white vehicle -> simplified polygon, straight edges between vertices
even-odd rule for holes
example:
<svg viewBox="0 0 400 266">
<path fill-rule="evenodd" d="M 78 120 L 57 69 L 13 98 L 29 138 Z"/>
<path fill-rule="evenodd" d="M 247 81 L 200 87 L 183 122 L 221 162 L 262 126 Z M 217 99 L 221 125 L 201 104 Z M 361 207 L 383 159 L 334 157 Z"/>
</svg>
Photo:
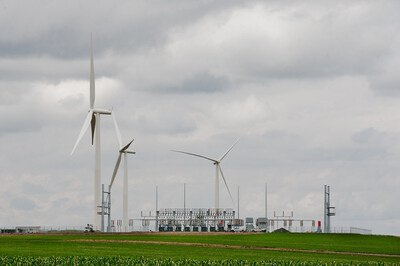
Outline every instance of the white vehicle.
<svg viewBox="0 0 400 266">
<path fill-rule="evenodd" d="M 245 232 L 245 230 L 244 226 L 232 226 L 230 230 L 230 232 Z"/>
<path fill-rule="evenodd" d="M 87 224 L 86 228 L 85 226 L 85 231 L 83 232 L 87 233 L 90 232 L 94 232 L 93 225 L 91 224 Z"/>
<path fill-rule="evenodd" d="M 251 232 L 267 232 L 267 229 L 265 228 L 254 228 L 254 230 L 253 228 Z"/>
</svg>

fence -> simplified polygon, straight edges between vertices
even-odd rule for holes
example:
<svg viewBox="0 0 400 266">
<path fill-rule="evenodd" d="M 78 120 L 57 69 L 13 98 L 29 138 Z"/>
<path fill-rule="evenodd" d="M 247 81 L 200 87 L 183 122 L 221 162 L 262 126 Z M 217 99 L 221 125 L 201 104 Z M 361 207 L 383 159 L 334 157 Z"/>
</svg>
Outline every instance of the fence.
<svg viewBox="0 0 400 266">
<path fill-rule="evenodd" d="M 41 233 L 48 233 L 57 232 L 63 233 L 85 232 L 85 226 L 40 226 L 38 232 Z M 354 227 L 331 227 L 331 233 L 339 233 L 362 234 L 372 234 L 372 230 Z M 292 227 L 286 226 L 288 227 L 282 227 L 290 232 L 295 233 L 316 233 L 316 227 L 310 226 L 290 226 Z M 142 226 L 129 226 L 129 232 L 149 232 L 154 231 L 154 224 Z M 0 228 L 1 233 L 17 233 L 16 226 L 4 226 Z M 121 232 L 121 228 L 112 226 L 111 231 L 116 233 Z M 270 227 L 268 231 L 271 232 L 275 229 Z M 100 228 L 92 228 L 96 231 L 99 231 Z M 36 226 L 32 226 L 32 228 L 37 228 Z"/>
</svg>

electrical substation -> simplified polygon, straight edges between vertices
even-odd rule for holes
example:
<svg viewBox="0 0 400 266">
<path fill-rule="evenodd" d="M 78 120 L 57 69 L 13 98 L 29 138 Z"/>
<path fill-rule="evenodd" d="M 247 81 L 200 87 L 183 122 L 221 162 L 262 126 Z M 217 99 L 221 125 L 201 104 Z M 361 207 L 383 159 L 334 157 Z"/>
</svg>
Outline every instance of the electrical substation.
<svg viewBox="0 0 400 266">
<path fill-rule="evenodd" d="M 196 209 L 167 208 L 158 210 L 154 218 L 158 231 L 171 231 L 200 232 L 230 231 L 233 226 L 240 224 L 239 219 L 235 219 L 235 211 L 231 209 Z"/>
</svg>

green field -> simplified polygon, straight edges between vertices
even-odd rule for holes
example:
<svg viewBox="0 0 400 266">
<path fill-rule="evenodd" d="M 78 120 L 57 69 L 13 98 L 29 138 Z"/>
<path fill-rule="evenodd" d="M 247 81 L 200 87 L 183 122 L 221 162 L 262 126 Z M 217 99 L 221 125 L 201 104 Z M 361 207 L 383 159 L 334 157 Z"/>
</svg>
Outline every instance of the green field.
<svg viewBox="0 0 400 266">
<path fill-rule="evenodd" d="M 64 235 L 60 234 L 50 235 L 1 235 L 0 240 L 0 264 L 7 264 L 7 260 L 20 259 L 15 257 L 28 257 L 32 260 L 45 257 L 49 260 L 72 258 L 80 260 L 94 259 L 98 260 L 123 259 L 118 264 L 128 264 L 127 260 L 136 261 L 131 264 L 137 264 L 139 259 L 145 264 L 152 264 L 150 260 L 159 259 L 171 259 L 176 262 L 182 261 L 182 265 L 187 264 L 188 260 L 200 262 L 213 261 L 217 264 L 227 260 L 232 260 L 230 264 L 235 264 L 257 262 L 265 262 L 275 264 L 323 263 L 368 264 L 394 263 L 400 265 L 400 238 L 392 236 L 372 236 L 348 234 L 304 234 L 288 233 L 222 234 L 176 234 L 172 233 L 158 234 L 148 234 L 72 234 Z M 175 242 L 166 244 L 158 243 L 133 243 L 128 241 Z M 290 251 L 274 250 L 262 250 L 262 248 L 292 249 Z M 332 251 L 334 254 L 321 253 L 319 251 Z M 189 245 L 178 245 L 178 243 L 193 243 Z M 203 246 L 191 245 L 197 243 Z M 347 253 L 358 253 L 362 254 L 345 254 Z M 217 246 L 204 246 L 204 244 L 211 245 Z"/>
</svg>

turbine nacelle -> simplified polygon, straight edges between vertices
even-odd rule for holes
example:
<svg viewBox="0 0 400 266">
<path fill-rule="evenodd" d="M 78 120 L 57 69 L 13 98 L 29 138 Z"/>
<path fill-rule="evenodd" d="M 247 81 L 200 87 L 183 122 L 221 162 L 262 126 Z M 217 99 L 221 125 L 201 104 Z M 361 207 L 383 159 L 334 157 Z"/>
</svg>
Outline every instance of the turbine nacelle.
<svg viewBox="0 0 400 266">
<path fill-rule="evenodd" d="M 123 153 L 126 152 L 129 147 L 134 140 L 133 138 L 128 144 L 121 149 L 119 151 Z"/>
<path fill-rule="evenodd" d="M 87 112 L 92 112 L 96 114 L 110 115 L 112 114 L 112 110 L 105 109 L 93 108 L 95 109 L 91 109 Z"/>
</svg>

